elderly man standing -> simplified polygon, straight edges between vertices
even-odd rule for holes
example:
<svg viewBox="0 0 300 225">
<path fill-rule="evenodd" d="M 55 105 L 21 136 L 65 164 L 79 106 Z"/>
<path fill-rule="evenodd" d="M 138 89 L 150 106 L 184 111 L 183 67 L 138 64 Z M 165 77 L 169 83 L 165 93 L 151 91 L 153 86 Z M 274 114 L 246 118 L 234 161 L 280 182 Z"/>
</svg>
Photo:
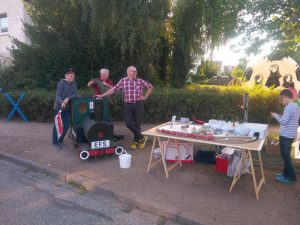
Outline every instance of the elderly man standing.
<svg viewBox="0 0 300 225">
<path fill-rule="evenodd" d="M 141 125 L 143 118 L 143 110 L 144 102 L 151 94 L 153 89 L 152 85 L 144 80 L 137 77 L 137 69 L 133 66 L 129 66 L 127 69 L 127 77 L 121 79 L 116 86 L 98 97 L 105 97 L 113 94 L 118 91 L 122 91 L 124 94 L 124 99 L 125 107 L 124 111 L 125 117 L 125 122 L 128 129 L 134 134 L 134 139 L 130 149 L 136 149 L 138 145 L 140 149 L 144 148 L 148 137 L 144 137 L 141 133 Z M 144 95 L 144 89 L 148 89 Z"/>
<path fill-rule="evenodd" d="M 92 80 L 88 82 L 87 86 L 93 88 L 94 88 L 94 96 L 99 96 L 99 95 L 104 93 L 108 90 L 112 88 L 113 88 L 113 82 L 109 79 L 109 70 L 105 68 L 103 68 L 99 70 L 99 77 L 95 78 L 97 79 L 92 79 Z M 110 99 L 106 99 L 103 103 L 102 107 L 103 107 L 106 113 L 103 114 L 103 121 L 108 122 L 110 122 Z"/>
<path fill-rule="evenodd" d="M 63 143 L 64 138 L 69 128 L 71 117 L 70 107 L 68 103 L 72 98 L 76 97 L 77 93 L 77 86 L 75 80 L 75 74 L 73 68 L 68 68 L 64 70 L 65 78 L 65 79 L 60 80 L 57 86 L 56 96 L 54 104 L 54 115 L 58 115 L 57 114 L 61 109 L 61 115 L 63 126 L 63 131 L 62 135 L 58 138 L 57 131 L 54 123 L 53 131 L 52 142 L 52 143 L 55 150 L 60 150 L 62 149 L 64 144 Z"/>
<path fill-rule="evenodd" d="M 109 78 L 108 80 L 109 74 L 109 70 L 105 68 L 103 68 L 99 70 L 100 76 L 95 79 L 92 80 L 88 82 L 87 86 L 91 88 L 94 88 L 94 94 L 96 95 L 100 95 L 101 93 L 105 93 L 108 89 L 113 88 L 113 83 Z"/>
</svg>

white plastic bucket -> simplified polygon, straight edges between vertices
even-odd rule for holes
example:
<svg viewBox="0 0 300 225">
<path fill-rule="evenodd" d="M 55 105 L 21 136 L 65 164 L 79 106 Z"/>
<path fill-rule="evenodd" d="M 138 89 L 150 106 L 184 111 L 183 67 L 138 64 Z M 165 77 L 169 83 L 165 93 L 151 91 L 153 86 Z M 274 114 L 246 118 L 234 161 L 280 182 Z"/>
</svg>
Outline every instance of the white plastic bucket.
<svg viewBox="0 0 300 225">
<path fill-rule="evenodd" d="M 119 155 L 120 168 L 125 169 L 130 168 L 131 166 L 131 155 L 129 154 L 123 154 Z"/>
</svg>

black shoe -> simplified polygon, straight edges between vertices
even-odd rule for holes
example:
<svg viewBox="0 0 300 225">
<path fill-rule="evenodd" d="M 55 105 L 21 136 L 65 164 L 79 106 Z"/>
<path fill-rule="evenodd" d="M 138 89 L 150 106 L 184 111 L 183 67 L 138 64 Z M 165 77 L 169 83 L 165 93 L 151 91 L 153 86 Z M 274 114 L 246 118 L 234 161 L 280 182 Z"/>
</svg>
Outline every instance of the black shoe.
<svg viewBox="0 0 300 225">
<path fill-rule="evenodd" d="M 63 143 L 58 143 L 58 146 L 62 149 L 66 148 L 66 145 Z"/>
<path fill-rule="evenodd" d="M 62 147 L 61 146 L 57 144 L 53 144 L 53 150 L 57 151 L 62 150 Z"/>
</svg>

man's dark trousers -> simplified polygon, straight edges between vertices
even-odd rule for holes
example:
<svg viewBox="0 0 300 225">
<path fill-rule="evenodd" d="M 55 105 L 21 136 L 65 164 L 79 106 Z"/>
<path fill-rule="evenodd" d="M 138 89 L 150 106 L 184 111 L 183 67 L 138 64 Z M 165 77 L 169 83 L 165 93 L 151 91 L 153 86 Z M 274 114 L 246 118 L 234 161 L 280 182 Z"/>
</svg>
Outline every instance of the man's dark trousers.
<svg viewBox="0 0 300 225">
<path fill-rule="evenodd" d="M 125 116 L 125 122 L 127 127 L 134 135 L 134 141 L 137 142 L 142 139 L 143 139 L 143 135 L 141 133 L 141 126 L 143 118 L 143 113 L 144 101 L 139 101 L 135 103 L 125 103 L 125 108 L 124 112 Z"/>
</svg>

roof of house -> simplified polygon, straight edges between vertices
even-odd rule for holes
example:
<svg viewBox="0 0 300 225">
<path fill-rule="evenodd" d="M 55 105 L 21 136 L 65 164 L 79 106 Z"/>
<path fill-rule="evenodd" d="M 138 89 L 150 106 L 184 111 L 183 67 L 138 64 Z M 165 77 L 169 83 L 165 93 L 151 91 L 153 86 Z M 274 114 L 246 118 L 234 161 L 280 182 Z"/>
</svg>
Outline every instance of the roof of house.
<svg viewBox="0 0 300 225">
<path fill-rule="evenodd" d="M 231 85 L 233 83 L 238 82 L 236 83 L 241 83 L 237 78 L 230 76 L 214 76 L 210 78 L 207 83 L 209 85 Z"/>
</svg>

